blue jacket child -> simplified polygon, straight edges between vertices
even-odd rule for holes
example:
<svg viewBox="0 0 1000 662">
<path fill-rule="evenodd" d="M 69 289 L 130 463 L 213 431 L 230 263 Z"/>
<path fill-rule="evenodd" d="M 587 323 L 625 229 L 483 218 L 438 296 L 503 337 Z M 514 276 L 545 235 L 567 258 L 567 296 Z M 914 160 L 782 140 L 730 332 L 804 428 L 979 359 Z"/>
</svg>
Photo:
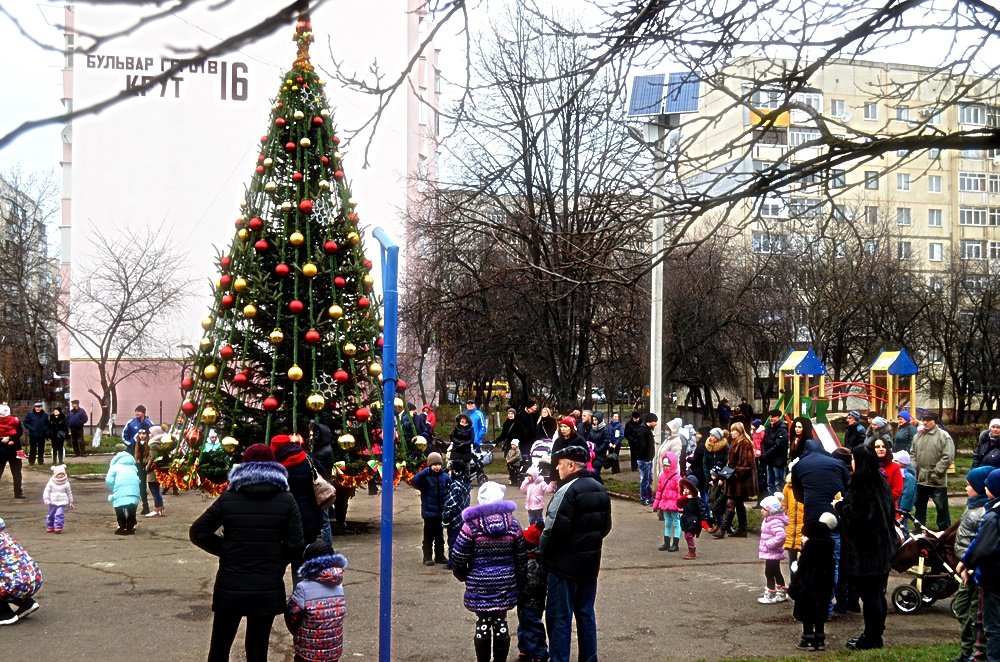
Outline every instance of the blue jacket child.
<svg viewBox="0 0 1000 662">
<path fill-rule="evenodd" d="M 423 564 L 429 566 L 438 563 L 443 564 L 447 563 L 444 553 L 444 543 L 442 517 L 451 477 L 443 469 L 443 458 L 438 452 L 428 454 L 427 465 L 412 478 L 411 485 L 421 493 L 421 516 L 424 522 L 423 541 Z M 431 557 L 432 544 L 434 549 L 434 560 Z"/>
<path fill-rule="evenodd" d="M 134 458 L 127 452 L 123 451 L 118 453 L 112 458 L 106 478 L 106 483 L 111 493 L 108 498 L 115 510 L 119 528 L 115 531 L 115 535 L 133 535 L 136 523 L 136 512 L 140 498 L 140 481 Z"/>
</svg>

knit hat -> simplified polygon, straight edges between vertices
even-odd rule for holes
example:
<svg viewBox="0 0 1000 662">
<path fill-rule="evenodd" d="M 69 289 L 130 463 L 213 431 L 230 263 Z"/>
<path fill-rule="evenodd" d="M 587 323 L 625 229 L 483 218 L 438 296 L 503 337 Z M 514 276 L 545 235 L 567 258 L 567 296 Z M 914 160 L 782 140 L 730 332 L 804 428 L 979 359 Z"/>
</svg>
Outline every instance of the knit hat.
<svg viewBox="0 0 1000 662">
<path fill-rule="evenodd" d="M 279 448 L 283 446 L 291 443 L 291 438 L 287 435 L 282 434 L 280 435 L 276 435 L 270 439 L 270 448 L 276 452 Z"/>
<path fill-rule="evenodd" d="M 857 410 L 853 410 L 848 413 L 848 417 L 850 418 L 854 418 L 856 421 L 860 420 L 861 416 L 859 412 Z"/>
<path fill-rule="evenodd" d="M 249 462 L 277 462 L 274 452 L 268 446 L 262 443 L 256 443 L 246 448 L 241 459 L 244 463 Z"/>
<path fill-rule="evenodd" d="M 5 404 L 0 404 L 0 417 L 10 416 L 10 411 L 11 411 L 9 406 Z"/>
<path fill-rule="evenodd" d="M 60 482 L 66 478 L 67 474 L 66 467 L 64 463 L 59 465 L 55 465 L 50 468 L 52 472 L 54 477 L 60 480 Z"/>
<path fill-rule="evenodd" d="M 900 450 L 900 451 L 893 453 L 893 461 L 901 465 L 905 466 L 911 464 L 911 458 L 909 453 L 905 450 Z"/>
<path fill-rule="evenodd" d="M 453 476 L 466 476 L 469 470 L 466 462 L 462 460 L 456 460 L 458 459 L 450 461 L 450 469 Z"/>
<path fill-rule="evenodd" d="M 990 421 L 989 426 L 990 427 L 994 426 L 995 425 L 1000 425 L 1000 418 L 995 418 Z"/>
<path fill-rule="evenodd" d="M 877 416 L 872 419 L 872 426 L 879 428 L 883 427 L 887 425 L 886 419 L 880 416 Z"/>
<path fill-rule="evenodd" d="M 564 416 L 559 422 L 560 425 L 566 425 L 573 429 L 577 428 L 576 427 L 576 420 L 571 416 Z"/>
<path fill-rule="evenodd" d="M 552 454 L 552 462 L 556 464 L 560 460 L 565 458 L 575 462 L 585 463 L 590 460 L 590 453 L 584 447 L 576 445 L 572 445 L 563 448 Z"/>
<path fill-rule="evenodd" d="M 752 425 L 754 426 L 758 426 L 762 425 L 762 420 L 758 418 L 754 419 L 753 418 Z"/>
<path fill-rule="evenodd" d="M 657 422 L 658 418 L 656 414 L 652 412 L 648 412 L 650 413 L 645 414 L 643 419 L 644 423 Z"/>
<path fill-rule="evenodd" d="M 671 435 L 676 435 L 679 431 L 682 426 L 683 426 L 683 422 L 681 418 L 675 418 L 668 421 L 667 426 L 670 431 Z"/>
<path fill-rule="evenodd" d="M 1000 496 L 1000 469 L 995 469 L 989 473 L 985 480 L 985 487 L 993 497 Z"/>
<path fill-rule="evenodd" d="M 274 453 L 277 461 L 287 468 L 293 467 L 307 461 L 307 455 L 302 447 L 293 443 L 289 443 L 280 446 L 274 449 Z"/>
<path fill-rule="evenodd" d="M 724 431 L 720 428 L 716 427 L 711 429 L 709 435 L 721 441 L 724 437 Z"/>
<path fill-rule="evenodd" d="M 333 555 L 334 551 L 331 546 L 321 539 L 318 539 L 307 546 L 303 553 L 303 560 L 306 561 L 316 557 L 322 556 Z"/>
<path fill-rule="evenodd" d="M 846 465 L 850 466 L 853 460 L 853 456 L 851 450 L 845 447 L 838 447 L 831 452 L 831 455 L 835 458 L 841 461 Z"/>
<path fill-rule="evenodd" d="M 478 504 L 482 505 L 494 503 L 503 500 L 506 490 L 506 486 L 500 484 L 492 481 L 488 481 L 481 486 L 478 491 L 477 500 Z"/>
<path fill-rule="evenodd" d="M 432 452 L 428 454 L 427 461 L 427 466 L 439 465 L 443 465 L 443 459 L 440 453 L 436 452 Z"/>
<path fill-rule="evenodd" d="M 836 528 L 838 524 L 837 516 L 830 512 L 824 512 L 819 516 L 819 521 L 830 529 L 832 530 Z"/>
<path fill-rule="evenodd" d="M 774 494 L 764 498 L 760 503 L 759 507 L 765 510 L 770 514 L 775 514 L 780 512 L 784 509 L 782 503 L 784 498 L 781 493 L 776 492 Z"/>
<path fill-rule="evenodd" d="M 897 417 L 898 418 L 905 420 L 907 423 L 911 422 L 911 416 L 909 412 L 905 410 L 901 411 L 900 411 Z"/>
<path fill-rule="evenodd" d="M 603 422 L 603 414 L 600 412 L 593 412 L 592 417 L 599 423 Z"/>
<path fill-rule="evenodd" d="M 975 491 L 978 495 L 985 495 L 985 485 L 988 475 L 996 468 L 991 466 L 986 465 L 977 467 L 969 471 L 966 477 L 966 481 Z"/>
<path fill-rule="evenodd" d="M 537 547 L 540 541 L 541 534 L 543 530 L 543 523 L 537 520 L 535 523 L 523 530 L 523 537 L 526 544 L 533 547 Z"/>
</svg>

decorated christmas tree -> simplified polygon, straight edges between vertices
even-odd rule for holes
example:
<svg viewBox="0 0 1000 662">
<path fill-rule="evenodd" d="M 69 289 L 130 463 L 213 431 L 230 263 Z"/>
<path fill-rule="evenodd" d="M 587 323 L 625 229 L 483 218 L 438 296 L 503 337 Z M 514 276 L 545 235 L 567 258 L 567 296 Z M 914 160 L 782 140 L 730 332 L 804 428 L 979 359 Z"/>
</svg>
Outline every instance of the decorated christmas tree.
<svg viewBox="0 0 1000 662">
<path fill-rule="evenodd" d="M 185 397 L 169 436 L 154 450 L 160 484 L 220 493 L 224 489 L 228 469 L 242 448 L 281 433 L 300 436 L 308 444 L 310 420 L 325 424 L 333 431 L 334 482 L 350 488 L 381 477 L 381 323 L 370 262 L 363 254 L 364 235 L 346 175 L 323 84 L 310 62 L 311 24 L 305 16 L 296 23 L 297 59 L 282 81 L 240 210 L 232 243 L 218 258 L 214 305 L 201 323 L 204 333 L 181 384 Z M 395 480 L 407 479 L 419 457 L 409 460 L 406 437 L 398 431 Z"/>
</svg>

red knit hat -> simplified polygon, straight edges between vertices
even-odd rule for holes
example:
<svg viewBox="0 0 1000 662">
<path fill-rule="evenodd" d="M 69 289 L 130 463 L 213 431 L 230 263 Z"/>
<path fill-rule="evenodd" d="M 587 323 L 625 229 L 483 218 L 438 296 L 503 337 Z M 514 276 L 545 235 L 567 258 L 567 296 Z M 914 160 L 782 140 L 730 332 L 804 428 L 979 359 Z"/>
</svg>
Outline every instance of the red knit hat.
<svg viewBox="0 0 1000 662">
<path fill-rule="evenodd" d="M 242 458 L 243 462 L 276 462 L 275 454 L 269 447 L 262 443 L 258 443 L 250 446 L 244 451 Z"/>
<path fill-rule="evenodd" d="M 560 424 L 564 424 L 574 429 L 575 429 L 577 424 L 576 419 L 571 416 L 565 416 L 560 420 Z"/>
<path fill-rule="evenodd" d="M 271 438 L 270 443 L 270 448 L 275 451 L 282 446 L 292 443 L 289 435 L 280 434 L 282 435 L 277 435 Z"/>
<path fill-rule="evenodd" d="M 541 534 L 543 529 L 542 525 L 538 521 L 536 523 L 530 526 L 523 531 L 523 536 L 526 543 L 533 547 L 537 547 L 539 543 Z"/>
</svg>

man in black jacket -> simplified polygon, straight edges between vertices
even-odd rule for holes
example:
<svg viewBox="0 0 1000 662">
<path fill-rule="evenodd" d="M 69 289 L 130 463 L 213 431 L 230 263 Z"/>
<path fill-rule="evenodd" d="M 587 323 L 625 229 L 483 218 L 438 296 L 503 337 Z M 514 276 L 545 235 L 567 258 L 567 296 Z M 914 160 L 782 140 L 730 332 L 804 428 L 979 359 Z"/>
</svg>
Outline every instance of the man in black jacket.
<svg viewBox="0 0 1000 662">
<path fill-rule="evenodd" d="M 639 410 L 634 410 L 629 421 L 625 423 L 624 430 L 624 437 L 628 444 L 630 451 L 630 470 L 634 472 L 638 471 L 637 456 L 635 449 L 636 440 L 641 433 L 641 428 L 644 427 L 642 420 L 642 414 Z"/>
<path fill-rule="evenodd" d="M 510 440 L 517 439 L 519 443 L 518 448 L 521 454 L 522 461 L 526 461 L 529 457 L 532 444 L 540 438 L 538 428 L 537 403 L 530 399 L 525 405 L 523 409 L 515 414 L 514 422 L 510 432 Z"/>
<path fill-rule="evenodd" d="M 847 425 L 845 430 L 844 441 L 844 447 L 851 448 L 860 444 L 864 443 L 866 434 L 864 426 L 860 424 L 861 414 L 857 411 L 850 411 L 846 419 Z"/>
<path fill-rule="evenodd" d="M 586 468 L 589 452 L 582 446 L 569 446 L 552 455 L 560 485 L 549 505 L 538 550 L 549 572 L 546 608 L 546 624 L 550 639 L 549 651 L 551 662 L 570 662 L 571 624 L 575 616 L 580 660 L 597 660 L 597 632 L 594 608 L 603 542 L 612 527 L 610 498 L 603 486 L 590 475 Z"/>
<path fill-rule="evenodd" d="M 769 414 L 770 420 L 761 443 L 761 452 L 760 461 L 766 471 L 767 493 L 772 494 L 783 491 L 788 452 L 788 429 L 780 410 L 774 409 Z"/>
</svg>

